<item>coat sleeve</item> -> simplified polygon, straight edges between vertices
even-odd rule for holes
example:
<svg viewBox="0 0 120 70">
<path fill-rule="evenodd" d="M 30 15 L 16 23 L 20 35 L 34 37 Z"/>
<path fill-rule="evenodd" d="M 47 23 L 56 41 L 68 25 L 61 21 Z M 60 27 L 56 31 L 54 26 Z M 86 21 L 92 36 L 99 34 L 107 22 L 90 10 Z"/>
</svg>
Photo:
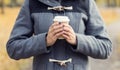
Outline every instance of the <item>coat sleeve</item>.
<svg viewBox="0 0 120 70">
<path fill-rule="evenodd" d="M 94 58 L 100 59 L 104 59 L 108 58 L 108 57 L 110 54 L 112 50 L 112 44 L 107 33 L 105 28 L 104 23 L 99 13 L 96 5 L 94 1 L 95 0 L 89 0 L 89 19 L 87 24 L 86 22 L 86 29 L 85 33 L 87 34 L 83 35 L 76 33 L 77 39 L 77 45 L 76 49 L 73 49 L 73 51 L 83 53 L 85 55 L 90 56 Z"/>
<path fill-rule="evenodd" d="M 27 57 L 35 56 L 40 54 L 47 53 L 49 52 L 46 47 L 46 43 L 45 39 L 46 33 L 42 33 L 37 35 L 33 35 L 34 31 L 33 26 L 34 26 L 31 19 L 30 15 L 29 4 L 29 0 L 25 0 L 24 4 L 23 5 L 17 18 L 16 22 L 12 31 L 11 34 L 10 38 L 7 43 L 6 48 L 7 46 L 7 51 L 10 57 L 17 60 L 18 59 L 29 58 Z"/>
</svg>

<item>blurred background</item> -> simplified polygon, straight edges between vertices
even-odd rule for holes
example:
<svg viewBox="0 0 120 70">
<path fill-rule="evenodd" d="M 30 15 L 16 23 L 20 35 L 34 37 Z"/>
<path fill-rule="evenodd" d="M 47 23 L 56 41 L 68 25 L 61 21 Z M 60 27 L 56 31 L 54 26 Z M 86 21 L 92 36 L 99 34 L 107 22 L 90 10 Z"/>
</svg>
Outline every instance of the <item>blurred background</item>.
<svg viewBox="0 0 120 70">
<path fill-rule="evenodd" d="M 113 43 L 113 52 L 110 58 L 106 60 L 101 60 L 90 58 L 90 63 L 89 63 L 91 70 L 120 70 L 120 55 L 119 57 L 120 53 L 120 0 L 95 0 L 97 4 L 101 14 L 105 22 L 105 24 L 107 27 L 107 29 Z M 32 58 L 16 61 L 9 58 L 6 51 L 6 43 L 9 37 L 10 33 L 12 29 L 17 16 L 19 12 L 20 8 L 24 1 L 25 0 L 0 0 L 0 70 L 31 70 L 32 66 Z"/>
</svg>

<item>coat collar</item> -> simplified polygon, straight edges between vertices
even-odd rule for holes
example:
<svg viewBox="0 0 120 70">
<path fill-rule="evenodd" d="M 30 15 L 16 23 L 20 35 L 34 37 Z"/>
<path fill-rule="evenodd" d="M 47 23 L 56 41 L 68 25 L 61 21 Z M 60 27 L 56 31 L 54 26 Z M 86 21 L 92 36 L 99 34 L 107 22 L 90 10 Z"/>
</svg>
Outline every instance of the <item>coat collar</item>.
<svg viewBox="0 0 120 70">
<path fill-rule="evenodd" d="M 53 6 L 61 6 L 60 2 L 59 2 L 55 0 L 38 0 L 41 2 L 47 5 L 55 7 Z"/>
</svg>

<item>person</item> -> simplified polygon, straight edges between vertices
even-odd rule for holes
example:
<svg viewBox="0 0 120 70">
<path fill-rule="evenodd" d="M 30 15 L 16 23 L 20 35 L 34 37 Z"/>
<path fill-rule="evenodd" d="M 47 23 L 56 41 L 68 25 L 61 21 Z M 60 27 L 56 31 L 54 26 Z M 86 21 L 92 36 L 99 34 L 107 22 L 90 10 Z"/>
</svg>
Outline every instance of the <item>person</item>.
<svg viewBox="0 0 120 70">
<path fill-rule="evenodd" d="M 103 21 L 101 16 L 100 15 L 94 0 L 25 0 L 25 1 L 17 18 L 9 40 L 8 41 L 6 47 L 7 47 L 7 51 L 9 55 L 12 59 L 18 60 L 21 59 L 25 59 L 33 56 L 34 57 L 33 62 L 33 70 L 88 70 L 89 66 L 88 64 L 89 60 L 88 57 L 91 57 L 97 59 L 106 59 L 110 56 L 112 49 L 112 43 L 108 35 Z M 65 24 L 57 22 L 53 22 L 53 20 L 55 16 L 67 16 L 70 20 L 69 24 Z M 58 39 L 61 35 L 64 39 Z M 67 9 L 68 7 L 72 7 L 71 9 Z"/>
<path fill-rule="evenodd" d="M 0 0 L 0 4 L 1 10 L 1 14 L 4 14 L 4 1 L 2 0 Z"/>
</svg>

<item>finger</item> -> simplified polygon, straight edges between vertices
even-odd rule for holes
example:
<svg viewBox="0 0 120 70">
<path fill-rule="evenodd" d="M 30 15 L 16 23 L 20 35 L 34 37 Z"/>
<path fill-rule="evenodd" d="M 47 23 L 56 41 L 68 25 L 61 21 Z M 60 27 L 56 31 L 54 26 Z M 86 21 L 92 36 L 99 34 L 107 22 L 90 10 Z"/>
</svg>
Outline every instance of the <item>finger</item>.
<svg viewBox="0 0 120 70">
<path fill-rule="evenodd" d="M 74 31 L 72 27 L 71 26 L 67 24 L 63 24 L 64 28 L 68 28 L 66 29 L 69 30 Z"/>
<path fill-rule="evenodd" d="M 63 31 L 63 28 L 62 28 L 49 32 L 52 36 L 57 35 L 55 34 L 59 33 Z"/>
<path fill-rule="evenodd" d="M 52 32 L 54 32 L 54 31 L 59 29 L 63 29 L 63 25 L 59 24 L 60 25 L 53 26 L 51 29 Z"/>
<path fill-rule="evenodd" d="M 68 33 L 74 34 L 74 33 L 73 29 L 68 28 L 70 27 L 65 27 L 62 29 L 66 32 L 70 32 Z"/>
<path fill-rule="evenodd" d="M 53 34 L 54 35 L 63 31 L 63 28 L 61 28 L 56 30 L 55 30 L 52 32 Z"/>
<path fill-rule="evenodd" d="M 60 37 L 63 33 L 61 32 L 58 33 L 53 36 L 56 38 Z"/>
<path fill-rule="evenodd" d="M 49 28 L 49 29 L 52 28 L 54 27 L 52 26 L 56 26 L 60 24 L 58 22 L 54 22 Z"/>
<path fill-rule="evenodd" d="M 70 37 L 71 35 L 72 37 L 72 33 L 65 31 L 63 31 L 63 35 L 66 35 Z"/>
<path fill-rule="evenodd" d="M 69 27 L 67 28 L 73 29 L 70 25 L 65 23 L 64 25 L 63 23 L 64 27 Z"/>
<path fill-rule="evenodd" d="M 53 28 L 59 24 L 52 24 L 49 28 L 48 32 L 51 32 L 55 29 Z"/>
<path fill-rule="evenodd" d="M 49 38 L 53 41 L 55 41 L 57 38 L 57 36 L 55 36 L 51 33 L 49 33 Z"/>
<path fill-rule="evenodd" d="M 68 40 L 70 39 L 69 35 L 65 34 L 62 34 L 63 37 Z"/>
<path fill-rule="evenodd" d="M 57 37 L 59 34 L 59 33 L 63 31 L 63 28 L 59 28 L 59 29 L 49 31 L 48 34 L 53 37 L 54 36 L 57 34 L 58 34 Z"/>
<path fill-rule="evenodd" d="M 70 32 L 63 31 L 63 35 L 66 35 L 71 39 L 75 37 L 75 34 L 74 34 Z"/>
<path fill-rule="evenodd" d="M 71 29 L 69 27 L 65 27 L 64 25 L 63 30 L 67 32 L 71 32 Z"/>
</svg>

